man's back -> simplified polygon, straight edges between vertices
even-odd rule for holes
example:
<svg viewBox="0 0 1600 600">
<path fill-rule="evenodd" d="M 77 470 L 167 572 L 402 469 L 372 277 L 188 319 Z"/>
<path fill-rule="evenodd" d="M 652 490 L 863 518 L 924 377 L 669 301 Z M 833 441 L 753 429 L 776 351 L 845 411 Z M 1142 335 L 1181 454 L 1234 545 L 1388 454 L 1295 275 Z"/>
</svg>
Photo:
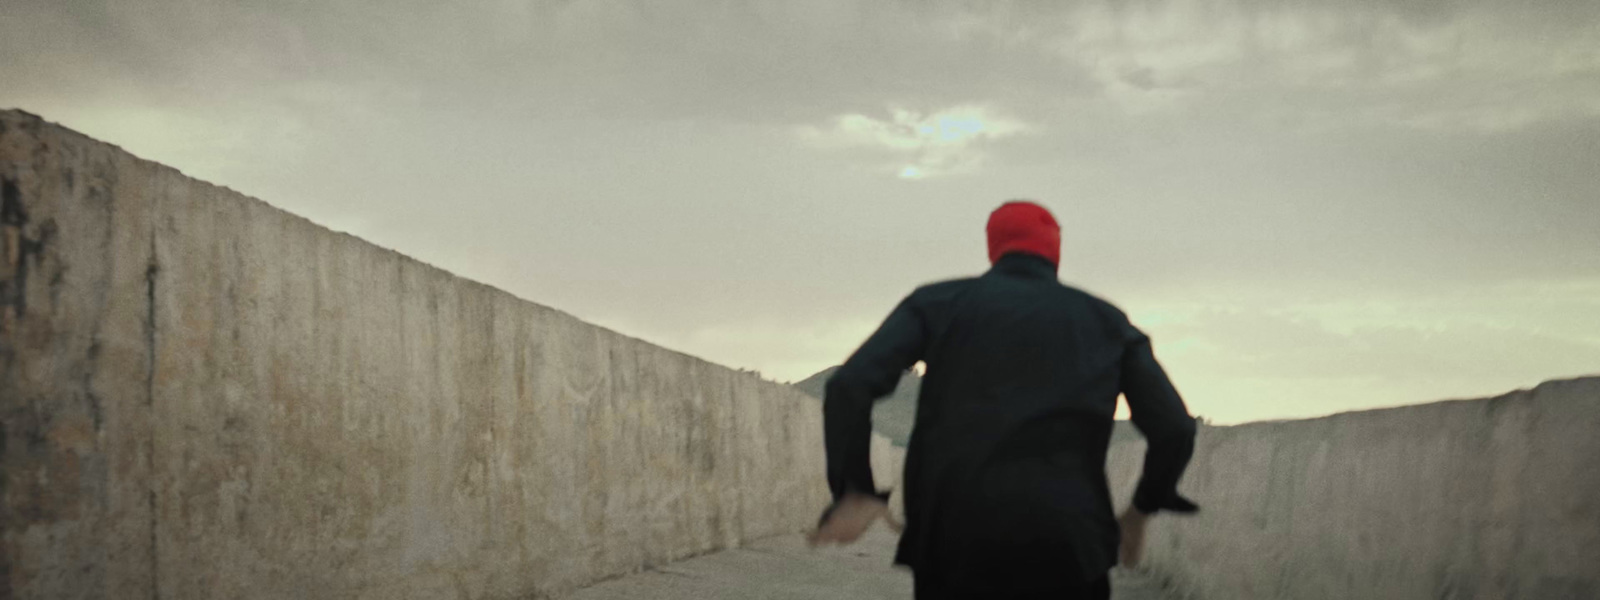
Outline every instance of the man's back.
<svg viewBox="0 0 1600 600">
<path fill-rule="evenodd" d="M 984 276 L 923 286 L 904 300 L 884 324 L 829 381 L 826 392 L 829 477 L 836 494 L 873 491 L 864 451 L 871 402 L 890 392 L 904 369 L 920 359 L 927 367 L 905 467 L 906 526 L 896 561 L 913 567 L 920 583 L 934 578 L 972 588 L 1000 581 L 1013 588 L 1048 587 L 1051 581 L 1089 582 L 1103 577 L 1116 560 L 1118 529 L 1103 468 L 1118 396 L 1126 391 L 1137 425 L 1153 442 L 1137 503 L 1145 512 L 1189 506 L 1176 495 L 1175 485 L 1192 449 L 1194 423 L 1150 352 L 1148 341 L 1115 306 L 1058 282 L 1053 261 L 1033 253 L 1012 253 L 999 257 Z"/>
<path fill-rule="evenodd" d="M 908 456 L 905 477 L 909 523 L 898 560 L 914 566 L 927 560 L 925 532 L 939 531 L 947 543 L 974 544 L 989 538 L 1013 542 L 1043 538 L 1088 543 L 1085 570 L 1110 566 L 1092 552 L 1099 547 L 1116 547 L 1114 516 L 1102 469 L 1119 391 L 1118 375 L 1127 322 L 1107 304 L 1056 282 L 1053 270 L 1041 260 L 1019 254 L 1002 260 L 991 273 L 973 280 L 924 288 L 912 300 L 931 309 L 924 317 L 934 325 L 924 360 L 928 366 Z M 940 524 L 940 516 L 955 517 Z"/>
</svg>

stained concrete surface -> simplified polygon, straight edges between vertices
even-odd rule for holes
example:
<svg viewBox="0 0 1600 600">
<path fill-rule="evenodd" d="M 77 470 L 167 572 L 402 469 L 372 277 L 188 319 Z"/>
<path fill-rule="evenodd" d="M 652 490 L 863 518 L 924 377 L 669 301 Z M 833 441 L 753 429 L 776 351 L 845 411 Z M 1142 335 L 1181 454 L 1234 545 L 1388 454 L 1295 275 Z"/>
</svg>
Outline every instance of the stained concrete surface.
<svg viewBox="0 0 1600 600">
<path fill-rule="evenodd" d="M 1201 599 L 1261 598 L 1307 600 L 1374 598 L 1389 600 L 1594 600 L 1600 593 L 1600 377 L 1558 381 L 1488 399 L 1463 400 L 1339 414 L 1323 418 L 1201 428 L 1194 458 L 1180 488 L 1203 507 L 1195 518 L 1168 518 L 1151 526 L 1146 565 Z M 1122 499 L 1138 477 L 1143 443 L 1114 444 L 1107 470 Z"/>
<path fill-rule="evenodd" d="M 0 425 L 0 598 L 372 598 L 517 598 L 563 591 L 621 573 L 805 528 L 827 503 L 817 402 L 793 388 L 630 338 L 323 227 L 238 193 L 197 180 L 18 110 L 0 114 Z"/>
<path fill-rule="evenodd" d="M 859 542 L 850 546 L 810 549 L 799 535 L 768 538 L 739 549 L 728 550 L 675 563 L 589 587 L 559 598 L 566 600 L 910 600 L 913 594 L 910 572 L 891 566 L 896 537 L 878 525 Z M 1148 575 L 1119 569 L 1113 572 L 1114 600 L 1177 600 Z"/>
</svg>

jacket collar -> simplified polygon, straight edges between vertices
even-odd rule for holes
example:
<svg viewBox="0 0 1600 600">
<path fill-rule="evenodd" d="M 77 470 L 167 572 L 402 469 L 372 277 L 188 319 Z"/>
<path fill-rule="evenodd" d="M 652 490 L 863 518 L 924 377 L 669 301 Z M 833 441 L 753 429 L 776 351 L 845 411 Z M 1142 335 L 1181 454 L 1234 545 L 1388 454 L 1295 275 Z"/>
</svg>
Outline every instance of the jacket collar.
<svg viewBox="0 0 1600 600">
<path fill-rule="evenodd" d="M 1030 278 L 1057 279 L 1058 267 L 1043 257 L 1028 253 L 1014 252 L 1005 255 L 995 262 L 990 272 Z"/>
</svg>

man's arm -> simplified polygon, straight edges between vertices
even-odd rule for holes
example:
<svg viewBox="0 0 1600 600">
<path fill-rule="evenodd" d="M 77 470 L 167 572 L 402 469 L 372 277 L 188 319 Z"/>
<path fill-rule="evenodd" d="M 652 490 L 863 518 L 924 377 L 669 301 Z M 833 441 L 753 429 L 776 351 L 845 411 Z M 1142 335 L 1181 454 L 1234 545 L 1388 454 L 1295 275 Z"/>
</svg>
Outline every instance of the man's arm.
<svg viewBox="0 0 1600 600">
<path fill-rule="evenodd" d="M 899 304 L 880 327 L 845 363 L 826 383 L 824 398 L 824 432 L 828 481 L 836 503 L 848 493 L 877 495 L 870 464 L 871 412 L 874 403 L 892 392 L 905 371 L 922 358 L 925 340 L 923 319 L 910 297 Z"/>
<path fill-rule="evenodd" d="M 1148 515 L 1163 510 L 1184 513 L 1196 512 L 1198 506 L 1178 494 L 1177 485 L 1192 456 L 1197 426 L 1180 396 L 1155 358 L 1148 337 L 1129 324 L 1129 343 L 1123 359 L 1121 387 L 1130 409 L 1132 421 L 1148 442 L 1142 475 L 1131 503 L 1138 512 Z"/>
</svg>

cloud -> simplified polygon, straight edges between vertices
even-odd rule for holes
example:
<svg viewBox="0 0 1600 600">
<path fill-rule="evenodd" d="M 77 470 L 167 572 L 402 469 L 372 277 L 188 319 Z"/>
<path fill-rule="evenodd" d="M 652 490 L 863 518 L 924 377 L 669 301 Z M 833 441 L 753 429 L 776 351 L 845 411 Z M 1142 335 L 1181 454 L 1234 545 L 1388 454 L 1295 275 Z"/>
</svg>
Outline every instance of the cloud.
<svg viewBox="0 0 1600 600">
<path fill-rule="evenodd" d="M 795 378 L 842 358 L 914 284 L 982 270 L 982 218 L 1004 197 L 1036 197 L 1056 208 L 1066 228 L 1063 274 L 1135 309 L 1155 307 L 1171 320 L 1152 327 L 1185 388 L 1210 416 L 1239 420 L 1498 391 L 1569 371 L 1592 357 L 1596 288 L 1541 287 L 1522 295 L 1487 290 L 1542 281 L 1592 280 L 1600 268 L 1593 232 L 1600 228 L 1600 1 L 1373 0 L 1286 3 L 1269 0 L 870 1 L 500 0 L 470 8 L 411 0 L 376 1 L 8 0 L 0 25 L 0 106 L 18 106 L 146 156 L 503 289 L 728 364 Z"/>
<path fill-rule="evenodd" d="M 890 108 L 888 118 L 881 119 L 859 114 L 847 114 L 836 117 L 828 127 L 804 126 L 798 128 L 798 135 L 807 142 L 824 149 L 866 149 L 891 156 L 893 160 L 881 167 L 904 179 L 918 179 L 970 172 L 982 163 L 984 147 L 1005 138 L 1030 132 L 1030 127 L 1020 121 L 997 114 L 983 106 L 967 105 L 953 107 L 930 113 L 922 113 L 902 108 Z"/>
<path fill-rule="evenodd" d="M 1259 5 L 1249 2 L 1174 0 L 1122 8 L 1090 1 L 1062 6 L 1066 26 L 1036 38 L 1091 69 L 1106 98 L 1130 114 L 1225 111 L 1230 107 L 1259 107 L 1258 115 L 1306 129 L 1343 128 L 1375 124 L 1452 131 L 1503 131 L 1554 120 L 1600 116 L 1600 23 L 1594 10 L 1570 2 L 1570 11 L 1590 18 L 1563 19 L 1560 11 L 1512 11 L 1490 4 L 1455 2 L 1371 4 L 1342 3 L 1322 8 Z"/>
<path fill-rule="evenodd" d="M 929 2 L 711 3 L 692 0 L 630 1 L 497 2 L 474 10 L 445 10 L 414 0 L 396 3 L 344 0 L 302 6 L 263 1 L 222 4 L 185 0 L 151 0 L 134 9 L 86 1 L 20 0 L 0 26 L 0 67 L 17 76 L 17 89 L 73 90 L 79 96 L 159 96 L 168 100 L 250 98 L 279 86 L 335 84 L 415 97 L 418 108 L 471 110 L 500 117 L 688 118 L 792 125 L 892 106 L 944 107 L 975 103 L 1000 107 L 1037 125 L 1043 115 L 1080 113 L 1092 102 L 1132 115 L 1176 115 L 1262 119 L 1308 129 L 1378 123 L 1428 129 L 1501 130 L 1554 119 L 1600 114 L 1599 10 L 1593 2 L 1486 3 L 1465 1 L 1413 2 L 1352 1 L 1313 6 L 1241 0 L 1002 2 L 969 5 Z"/>
</svg>

